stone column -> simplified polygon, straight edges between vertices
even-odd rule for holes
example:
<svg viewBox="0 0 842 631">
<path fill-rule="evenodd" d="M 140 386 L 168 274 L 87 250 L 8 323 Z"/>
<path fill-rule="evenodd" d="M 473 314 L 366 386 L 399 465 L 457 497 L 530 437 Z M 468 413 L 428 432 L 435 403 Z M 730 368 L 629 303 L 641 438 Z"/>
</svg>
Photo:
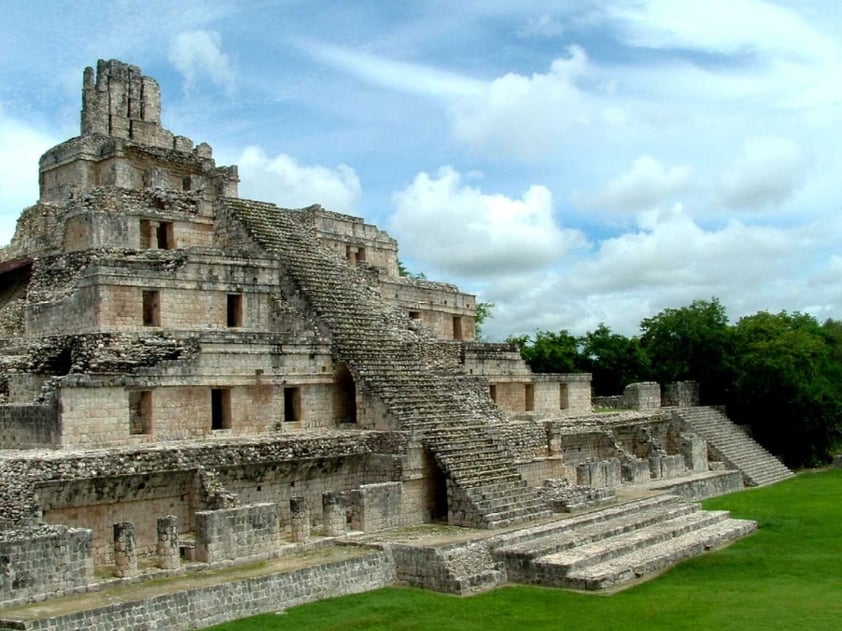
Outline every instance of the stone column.
<svg viewBox="0 0 842 631">
<path fill-rule="evenodd" d="M 323 517 L 326 536 L 337 537 L 345 535 L 347 530 L 346 511 L 345 506 L 344 495 L 340 492 L 327 492 L 322 494 Z"/>
<path fill-rule="evenodd" d="M 156 548 L 157 562 L 158 567 L 162 569 L 178 569 L 180 566 L 180 552 L 179 548 L 177 516 L 173 515 L 168 515 L 157 519 L 157 544 Z"/>
<path fill-rule="evenodd" d="M 292 540 L 297 543 L 305 543 L 309 541 L 310 535 L 310 522 L 309 509 L 306 498 L 298 496 L 290 499 L 291 527 Z"/>
<path fill-rule="evenodd" d="M 136 542 L 135 529 L 132 522 L 121 522 L 113 524 L 113 536 L 114 554 L 116 570 L 116 576 L 120 578 L 124 578 L 137 575 L 138 568 L 137 563 Z"/>
</svg>

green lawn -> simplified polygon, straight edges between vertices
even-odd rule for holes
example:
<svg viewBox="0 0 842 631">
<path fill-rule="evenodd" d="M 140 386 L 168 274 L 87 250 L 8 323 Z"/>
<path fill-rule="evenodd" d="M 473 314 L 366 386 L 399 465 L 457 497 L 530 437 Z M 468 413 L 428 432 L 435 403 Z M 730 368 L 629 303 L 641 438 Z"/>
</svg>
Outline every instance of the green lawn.
<svg viewBox="0 0 842 631">
<path fill-rule="evenodd" d="M 772 487 L 744 491 L 705 502 L 706 508 L 729 509 L 734 516 L 758 520 L 759 532 L 727 548 L 684 563 L 656 579 L 610 596 L 571 593 L 560 590 L 511 586 L 467 598 L 462 598 L 411 589 L 391 588 L 360 595 L 338 598 L 296 607 L 279 614 L 269 614 L 213 627 L 216 631 L 345 630 L 358 629 L 423 630 L 570 629 L 578 631 L 593 629 L 652 629 L 819 630 L 842 629 L 842 470 L 802 474 Z"/>
</svg>

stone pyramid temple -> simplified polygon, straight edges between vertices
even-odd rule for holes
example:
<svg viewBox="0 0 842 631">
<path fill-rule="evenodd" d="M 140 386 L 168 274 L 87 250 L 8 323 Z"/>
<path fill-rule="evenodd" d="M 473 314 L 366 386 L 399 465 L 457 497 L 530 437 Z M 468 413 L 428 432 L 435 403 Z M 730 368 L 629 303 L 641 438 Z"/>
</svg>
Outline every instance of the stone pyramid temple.
<svg viewBox="0 0 842 631">
<path fill-rule="evenodd" d="M 475 341 L 476 299 L 452 285 L 399 275 L 397 242 L 377 227 L 317 205 L 293 210 L 239 197 L 237 166 L 216 166 L 211 148 L 162 128 L 159 85 L 136 67 L 111 59 L 83 72 L 81 134 L 47 151 L 40 160 L 40 200 L 21 213 L 14 238 L 0 256 L 0 608 L 103 589 L 105 584 L 271 559 L 294 546 L 353 545 L 377 533 L 432 523 L 490 533 L 479 555 L 457 548 L 387 546 L 385 581 L 464 593 L 511 581 L 590 589 L 607 588 L 748 533 L 754 525 L 703 511 L 687 501 L 789 477 L 790 472 L 714 408 L 699 408 L 694 384 L 636 384 L 601 404 L 616 410 L 594 414 L 588 374 L 532 374 L 513 346 Z M 650 556 L 621 544 L 610 554 L 609 537 L 659 527 Z M 595 549 L 570 559 L 572 545 L 584 542 Z M 623 501 L 629 488 L 646 500 Z M 669 539 L 677 549 L 655 551 Z M 609 570 L 627 561 L 637 569 Z"/>
</svg>

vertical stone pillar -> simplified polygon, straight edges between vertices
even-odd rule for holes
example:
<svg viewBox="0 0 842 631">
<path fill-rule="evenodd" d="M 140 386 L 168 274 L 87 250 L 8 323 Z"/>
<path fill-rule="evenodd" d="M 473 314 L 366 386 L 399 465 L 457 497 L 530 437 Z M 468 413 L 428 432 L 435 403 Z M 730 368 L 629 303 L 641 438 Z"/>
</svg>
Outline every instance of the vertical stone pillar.
<svg viewBox="0 0 842 631">
<path fill-rule="evenodd" d="M 137 563 L 136 542 L 135 529 L 132 522 L 121 522 L 113 524 L 113 536 L 114 554 L 117 577 L 124 578 L 137 575 L 138 568 Z"/>
<path fill-rule="evenodd" d="M 292 540 L 297 543 L 306 543 L 310 537 L 310 522 L 309 509 L 306 498 L 298 496 L 290 499 L 291 527 Z"/>
<path fill-rule="evenodd" d="M 178 536 L 178 529 L 177 516 L 173 515 L 168 515 L 157 519 L 157 544 L 156 548 L 157 562 L 158 567 L 162 569 L 178 569 L 180 566 L 180 554 Z"/>
<path fill-rule="evenodd" d="M 323 517 L 326 536 L 336 537 L 343 536 L 347 530 L 346 511 L 345 506 L 344 495 L 340 492 L 327 492 L 322 494 Z"/>
</svg>

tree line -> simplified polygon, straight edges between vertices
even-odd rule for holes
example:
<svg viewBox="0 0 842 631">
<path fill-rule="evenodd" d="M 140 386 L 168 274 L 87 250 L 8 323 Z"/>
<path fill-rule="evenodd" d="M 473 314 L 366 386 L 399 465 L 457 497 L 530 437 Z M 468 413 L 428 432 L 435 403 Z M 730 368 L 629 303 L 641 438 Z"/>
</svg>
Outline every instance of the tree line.
<svg viewBox="0 0 842 631">
<path fill-rule="evenodd" d="M 716 299 L 695 301 L 683 308 L 670 308 L 640 322 L 640 336 L 628 337 L 615 333 L 603 324 L 581 337 L 566 332 L 537 331 L 533 336 L 509 337 L 506 341 L 518 346 L 523 357 L 535 372 L 590 372 L 595 396 L 620 394 L 627 384 L 642 381 L 670 382 L 689 380 L 698 381 L 702 405 L 724 405 L 732 421 L 750 427 L 753 437 L 792 467 L 827 463 L 834 448 L 842 447 L 842 321 L 830 320 L 821 323 L 808 314 L 782 312 L 775 314 L 760 311 L 730 325 L 724 307 Z"/>
</svg>

